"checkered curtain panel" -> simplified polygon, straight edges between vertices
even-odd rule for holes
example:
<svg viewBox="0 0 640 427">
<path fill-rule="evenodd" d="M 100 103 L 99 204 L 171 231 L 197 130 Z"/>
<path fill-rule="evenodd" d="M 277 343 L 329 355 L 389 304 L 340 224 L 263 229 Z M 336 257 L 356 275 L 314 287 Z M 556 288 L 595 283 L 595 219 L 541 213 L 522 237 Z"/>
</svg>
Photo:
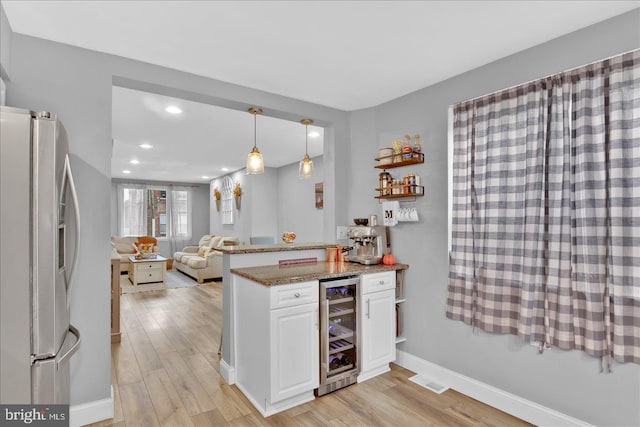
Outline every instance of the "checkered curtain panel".
<svg viewBox="0 0 640 427">
<path fill-rule="evenodd" d="M 454 141 L 452 243 L 446 315 L 489 332 L 514 334 L 526 341 L 539 341 L 564 349 L 580 349 L 592 356 L 640 364 L 640 50 L 454 106 Z"/>
</svg>

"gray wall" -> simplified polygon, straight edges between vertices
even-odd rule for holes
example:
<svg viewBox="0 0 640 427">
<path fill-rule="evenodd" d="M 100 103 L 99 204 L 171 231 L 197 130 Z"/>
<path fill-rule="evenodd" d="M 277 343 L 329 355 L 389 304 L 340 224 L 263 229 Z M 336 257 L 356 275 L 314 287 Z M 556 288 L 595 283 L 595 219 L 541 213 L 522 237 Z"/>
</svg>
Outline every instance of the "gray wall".
<svg viewBox="0 0 640 427">
<path fill-rule="evenodd" d="M 166 185 L 173 184 L 179 186 L 187 186 L 192 188 L 192 195 L 193 199 L 192 210 L 192 236 L 188 243 L 192 244 L 196 244 L 201 236 L 209 233 L 209 186 L 205 184 L 189 184 L 181 183 L 159 182 L 127 181 L 125 182 L 134 182 L 140 184 L 149 184 Z M 121 181 L 113 179 L 111 185 L 111 235 L 115 236 L 119 236 L 117 216 L 117 184 Z M 159 240 L 158 245 L 161 255 L 168 258 L 172 258 L 172 252 L 169 241 L 165 240 Z"/>
<path fill-rule="evenodd" d="M 298 178 L 298 162 L 278 168 L 265 168 L 265 173 L 260 175 L 246 175 L 243 170 L 229 174 L 234 183 L 240 181 L 242 189 L 241 209 L 234 209 L 234 225 L 221 225 L 221 214 L 217 211 L 214 198 L 210 196 L 210 230 L 212 234 L 234 236 L 239 238 L 241 242 L 248 244 L 251 236 L 273 236 L 278 244 L 283 231 L 292 231 L 296 233 L 296 242 L 307 242 L 332 241 L 334 240 L 324 235 L 324 211 L 315 208 L 314 184 L 324 180 L 324 170 L 322 157 L 313 158 L 315 171 L 313 179 L 303 180 Z M 209 194 L 213 194 L 214 187 L 221 188 L 223 176 L 211 181 Z"/>
<path fill-rule="evenodd" d="M 398 348 L 414 355 L 574 417 L 599 426 L 640 426 L 640 365 L 614 365 L 613 374 L 601 374 L 599 360 L 578 351 L 561 351 L 554 349 L 538 354 L 535 348 L 521 343 L 517 338 L 472 331 L 469 326 L 444 318 L 447 278 L 447 108 L 451 104 L 598 60 L 640 47 L 640 12 L 636 10 L 524 51 L 374 108 L 352 113 L 351 122 L 349 218 L 380 210 L 373 198 L 378 170 L 371 167 L 378 148 L 388 146 L 394 138 L 401 138 L 404 133 L 421 133 L 426 162 L 415 169 L 423 178 L 426 196 L 407 206 L 416 206 L 421 216 L 420 222 L 399 224 L 392 231 L 393 248 L 398 260 L 411 266 L 406 274 L 405 333 L 407 341 Z M 406 173 L 410 168 L 390 169 L 391 174 Z"/>
<path fill-rule="evenodd" d="M 11 57 L 12 31 L 4 10 L 0 4 L 0 76 L 5 82 L 11 79 Z"/>
<path fill-rule="evenodd" d="M 280 205 L 280 195 L 278 191 L 278 169 L 274 168 L 268 168 L 263 175 L 250 175 L 246 177 L 251 183 L 251 193 L 247 194 L 251 204 L 251 227 L 244 240 L 249 243 L 249 236 L 276 236 Z"/>
<path fill-rule="evenodd" d="M 77 286 L 71 300 L 71 321 L 80 328 L 83 340 L 80 350 L 71 360 L 71 401 L 74 405 L 110 397 L 110 318 L 109 267 L 111 220 L 111 97 L 113 84 L 245 111 L 250 106 L 261 106 L 267 115 L 296 121 L 303 117 L 310 117 L 326 130 L 325 137 L 329 168 L 337 173 L 337 180 L 341 181 L 348 162 L 348 145 L 349 133 L 348 114 L 341 111 L 136 61 L 14 33 L 11 42 L 11 80 L 7 82 L 7 105 L 56 113 L 64 124 L 68 134 L 72 165 L 77 183 L 82 217 L 82 234 Z M 324 212 L 324 222 L 334 228 L 336 221 L 345 221 L 346 188 L 333 188 L 336 181 L 332 176 L 325 184 L 329 190 L 326 198 L 329 202 Z"/>
<path fill-rule="evenodd" d="M 324 211 L 315 208 L 314 183 L 324 180 L 323 157 L 315 157 L 313 161 L 315 169 L 314 177 L 309 180 L 298 179 L 298 162 L 278 168 L 265 168 L 265 173 L 261 175 L 245 175 L 244 170 L 229 174 L 233 182 L 239 182 L 242 188 L 242 199 L 240 209 L 234 209 L 234 224 L 224 226 L 212 196 L 210 200 L 211 209 L 210 224 L 211 233 L 237 237 L 242 242 L 248 244 L 251 236 L 273 236 L 279 242 L 284 231 L 292 231 L 296 233 L 296 242 L 310 242 L 333 241 L 332 239 L 324 235 Z M 215 187 L 221 188 L 223 176 L 212 181 L 208 194 L 212 194 Z"/>
<path fill-rule="evenodd" d="M 198 185 L 193 190 L 192 220 L 193 222 L 191 244 L 197 244 L 200 237 L 205 234 L 209 234 L 210 223 L 209 225 L 210 206 L 209 185 Z M 169 257 L 173 257 L 173 254 L 168 254 Z"/>
<path fill-rule="evenodd" d="M 298 178 L 299 164 L 295 163 L 278 168 L 278 187 L 279 203 L 277 240 L 279 241 L 283 232 L 292 231 L 296 233 L 296 242 L 322 242 L 324 229 L 322 220 L 323 210 L 315 208 L 315 183 L 323 182 L 324 176 L 323 162 L 322 157 L 316 157 L 312 159 L 314 164 L 314 176 L 309 179 L 302 179 Z M 333 239 L 327 239 L 327 242 L 335 242 L 335 235 Z"/>
<path fill-rule="evenodd" d="M 232 236 L 239 239 L 241 243 L 248 244 L 250 236 L 261 235 L 274 235 L 277 230 L 278 197 L 277 190 L 277 170 L 273 168 L 265 168 L 264 174 L 256 175 L 247 175 L 244 170 L 237 171 L 231 174 L 225 175 L 211 181 L 209 190 L 210 198 L 210 233 L 216 235 Z M 216 207 L 215 200 L 212 195 L 215 187 L 222 189 L 222 181 L 225 176 L 229 176 L 234 183 L 240 183 L 242 191 L 240 209 L 236 208 L 234 203 L 234 224 L 221 224 L 221 214 Z"/>
</svg>

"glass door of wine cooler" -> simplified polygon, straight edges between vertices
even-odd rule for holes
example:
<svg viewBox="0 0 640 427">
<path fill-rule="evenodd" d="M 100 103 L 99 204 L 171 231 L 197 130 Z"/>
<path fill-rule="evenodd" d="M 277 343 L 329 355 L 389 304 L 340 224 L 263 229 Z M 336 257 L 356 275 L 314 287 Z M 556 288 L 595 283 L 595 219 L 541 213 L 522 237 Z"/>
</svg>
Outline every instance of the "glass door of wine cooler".
<svg viewBox="0 0 640 427">
<path fill-rule="evenodd" d="M 320 335 L 321 361 L 320 384 L 317 394 L 322 395 L 356 382 L 359 369 L 357 358 L 358 337 L 357 330 L 357 286 L 359 281 L 357 277 L 346 279 L 321 282 L 320 291 L 321 311 L 322 315 Z"/>
</svg>

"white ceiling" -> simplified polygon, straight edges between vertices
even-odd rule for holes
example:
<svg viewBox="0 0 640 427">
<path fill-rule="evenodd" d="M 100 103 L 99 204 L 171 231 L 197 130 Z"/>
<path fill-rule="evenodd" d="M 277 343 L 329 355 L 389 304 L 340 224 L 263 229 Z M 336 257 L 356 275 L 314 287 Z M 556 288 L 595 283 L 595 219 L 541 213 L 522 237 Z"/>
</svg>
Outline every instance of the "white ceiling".
<svg viewBox="0 0 640 427">
<path fill-rule="evenodd" d="M 25 34 L 126 57 L 348 111 L 374 106 L 485 64 L 640 6 L 640 1 L 220 1 L 24 1 L 0 0 L 14 32 Z M 203 182 L 202 175 L 218 176 L 221 168 L 241 169 L 253 141 L 253 117 L 246 113 L 114 87 L 113 108 L 113 177 L 192 182 Z M 304 130 L 299 123 L 258 116 L 258 145 L 268 166 L 276 167 L 299 160 L 304 152 Z M 179 103 L 186 113 L 172 117 L 162 110 L 168 102 Z M 322 152 L 321 138 L 309 139 L 311 156 Z M 156 147 L 146 152 L 137 146 L 146 140 Z M 127 164 L 133 157 L 141 160 L 139 165 Z M 121 173 L 125 168 L 133 172 L 128 176 Z"/>
<path fill-rule="evenodd" d="M 210 178 L 226 174 L 223 168 L 233 171 L 243 168 L 254 141 L 254 117 L 250 113 L 113 86 L 112 129 L 114 142 L 112 162 L 112 178 L 181 182 L 208 182 Z M 305 126 L 300 123 L 259 115 L 256 118 L 256 130 L 257 146 L 263 155 L 265 166 L 275 168 L 299 161 L 303 158 L 305 150 Z M 308 138 L 308 154 L 313 157 L 323 154 L 323 129 L 315 126 L 308 126 L 309 133 L 318 132 L 318 136 Z M 165 111 L 166 107 L 171 105 L 179 107 L 183 113 L 174 115 Z M 148 143 L 154 147 L 146 150 L 138 145 Z M 135 164 L 129 162 L 135 159 L 141 163 Z M 130 174 L 124 174 L 122 170 L 130 170 Z"/>
<path fill-rule="evenodd" d="M 13 31 L 160 65 L 340 109 L 351 110 L 374 106 L 511 54 L 640 6 L 639 1 L 322 1 L 2 1 Z"/>
</svg>

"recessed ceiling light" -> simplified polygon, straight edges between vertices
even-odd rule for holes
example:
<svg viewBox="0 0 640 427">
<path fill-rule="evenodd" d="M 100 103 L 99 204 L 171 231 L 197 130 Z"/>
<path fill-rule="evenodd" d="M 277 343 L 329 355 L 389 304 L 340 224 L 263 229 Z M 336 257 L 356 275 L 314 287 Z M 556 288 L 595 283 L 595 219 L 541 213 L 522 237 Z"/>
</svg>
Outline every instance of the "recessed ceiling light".
<svg viewBox="0 0 640 427">
<path fill-rule="evenodd" d="M 225 167 L 224 167 L 220 169 L 222 170 L 221 171 L 225 172 L 229 171 L 229 168 Z"/>
<path fill-rule="evenodd" d="M 146 150 L 153 148 L 153 146 L 149 144 L 145 143 L 141 144 L 138 146 Z"/>
<path fill-rule="evenodd" d="M 132 172 L 129 170 L 123 170 L 122 173 L 125 174 L 129 174 Z"/>
<path fill-rule="evenodd" d="M 200 178 L 205 179 L 209 179 L 209 176 L 203 176 Z"/>
<path fill-rule="evenodd" d="M 133 164 L 138 164 L 140 163 L 139 160 L 135 159 L 130 160 L 130 163 Z"/>
<path fill-rule="evenodd" d="M 308 133 L 308 136 L 314 138 L 318 137 L 319 135 L 320 137 L 320 133 L 316 131 L 312 131 Z"/>
<path fill-rule="evenodd" d="M 167 112 L 173 114 L 178 114 L 182 113 L 182 111 L 179 107 L 175 106 L 169 106 L 164 110 Z"/>
</svg>

